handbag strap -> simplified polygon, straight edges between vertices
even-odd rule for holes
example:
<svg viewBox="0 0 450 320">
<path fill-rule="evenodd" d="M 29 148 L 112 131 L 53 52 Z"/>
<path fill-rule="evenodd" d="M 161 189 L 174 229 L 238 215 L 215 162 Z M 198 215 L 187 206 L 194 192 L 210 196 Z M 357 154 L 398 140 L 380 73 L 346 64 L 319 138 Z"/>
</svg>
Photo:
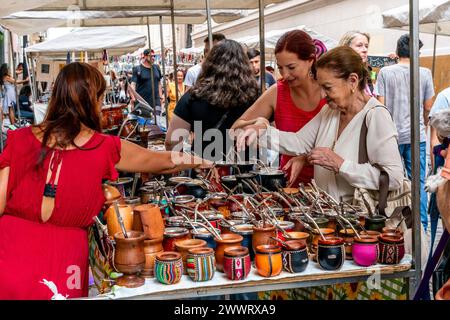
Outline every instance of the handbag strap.
<svg viewBox="0 0 450 320">
<path fill-rule="evenodd" d="M 378 211 L 382 215 L 386 216 L 385 209 L 387 206 L 387 201 L 389 189 L 389 176 L 387 172 L 383 168 L 377 164 L 372 165 L 380 170 L 379 187 Z M 361 164 L 370 163 L 368 156 L 367 147 L 367 135 L 368 129 L 366 121 L 369 111 L 378 107 L 386 108 L 381 105 L 377 105 L 366 112 L 361 128 L 359 144 L 358 163 Z"/>
</svg>

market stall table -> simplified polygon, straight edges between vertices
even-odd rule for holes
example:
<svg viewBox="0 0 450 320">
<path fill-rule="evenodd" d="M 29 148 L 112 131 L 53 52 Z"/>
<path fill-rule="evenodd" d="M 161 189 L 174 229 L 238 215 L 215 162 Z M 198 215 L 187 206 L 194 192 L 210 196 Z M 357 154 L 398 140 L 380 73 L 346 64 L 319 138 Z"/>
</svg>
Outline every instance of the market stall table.
<svg viewBox="0 0 450 320">
<path fill-rule="evenodd" d="M 144 285 L 138 288 L 131 289 L 117 286 L 113 293 L 95 296 L 88 298 L 93 300 L 104 299 L 172 299 L 195 298 L 219 295 L 261 291 L 297 288 L 338 283 L 345 283 L 364 280 L 374 275 L 375 282 L 379 279 L 410 277 L 412 259 L 412 255 L 406 255 L 398 265 L 384 265 L 378 264 L 368 268 L 357 266 L 352 260 L 346 260 L 340 271 L 325 271 L 320 268 L 317 263 L 310 261 L 306 270 L 302 273 L 294 274 L 283 272 L 278 276 L 269 278 L 263 278 L 257 274 L 256 268 L 252 268 L 251 272 L 245 280 L 237 281 L 228 280 L 224 273 L 217 272 L 211 281 L 203 282 L 194 282 L 188 276 L 183 275 L 181 280 L 178 284 L 170 285 L 165 285 L 158 282 L 155 278 L 147 279 Z"/>
</svg>

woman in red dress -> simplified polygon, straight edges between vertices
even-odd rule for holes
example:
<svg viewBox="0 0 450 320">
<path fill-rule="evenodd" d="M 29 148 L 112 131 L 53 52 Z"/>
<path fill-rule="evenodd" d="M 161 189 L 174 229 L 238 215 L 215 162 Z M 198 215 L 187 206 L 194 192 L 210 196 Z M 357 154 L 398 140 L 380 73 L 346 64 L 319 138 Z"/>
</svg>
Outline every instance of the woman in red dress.
<svg viewBox="0 0 450 320">
<path fill-rule="evenodd" d="M 118 138 L 100 133 L 100 111 L 106 84 L 101 73 L 89 64 L 72 63 L 62 69 L 55 83 L 46 118 L 42 124 L 9 132 L 5 150 L 0 155 L 0 299 L 50 299 L 53 295 L 47 286 L 42 283 L 43 279 L 54 282 L 60 294 L 72 298 L 88 296 L 88 243 L 87 228 L 93 224 L 93 219 L 100 211 L 105 200 L 102 190 L 102 179 L 114 180 L 118 178 L 118 170 L 130 172 L 172 173 L 190 168 L 205 167 L 211 165 L 197 158 L 184 154 L 168 152 L 153 152 Z"/>
<path fill-rule="evenodd" d="M 316 71 L 315 66 L 316 58 L 325 51 L 324 45 L 313 39 L 306 33 L 300 30 L 293 30 L 284 34 L 278 41 L 275 48 L 275 54 L 278 68 L 283 78 L 275 85 L 271 87 L 234 123 L 232 129 L 243 127 L 252 119 L 263 117 L 274 120 L 277 128 L 284 131 L 297 132 L 316 115 L 327 102 L 321 96 L 321 90 L 316 80 Z M 305 156 L 293 157 L 282 155 L 280 161 L 280 167 L 288 173 L 288 185 L 297 187 L 300 182 L 309 183 L 313 177 L 313 166 L 306 164 Z"/>
</svg>

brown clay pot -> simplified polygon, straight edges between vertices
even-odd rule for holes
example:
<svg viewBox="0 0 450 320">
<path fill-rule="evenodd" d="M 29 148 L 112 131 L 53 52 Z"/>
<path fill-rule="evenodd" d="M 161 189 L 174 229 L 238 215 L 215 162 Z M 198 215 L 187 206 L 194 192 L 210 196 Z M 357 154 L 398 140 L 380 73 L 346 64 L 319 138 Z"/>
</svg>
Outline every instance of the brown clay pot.
<svg viewBox="0 0 450 320">
<path fill-rule="evenodd" d="M 155 239 L 163 237 L 165 228 L 164 225 L 164 221 L 161 215 L 160 209 L 157 205 L 153 204 L 145 204 L 134 207 L 134 211 L 139 214 L 141 219 L 144 233 L 148 239 Z"/>
<path fill-rule="evenodd" d="M 125 274 L 116 280 L 117 285 L 130 288 L 135 288 L 141 286 L 145 283 L 145 280 L 137 275 L 143 270 L 145 264 L 144 241 L 145 235 L 141 232 L 131 231 L 127 233 L 128 238 L 125 238 L 122 232 L 115 233 L 114 237 L 116 244 L 114 260 L 114 265 L 118 272 Z"/>
<path fill-rule="evenodd" d="M 282 259 L 282 250 L 280 246 L 274 245 L 260 245 L 256 247 L 255 254 L 255 263 L 257 270 L 258 274 L 264 277 L 271 277 L 276 276 L 280 274 L 283 268 Z"/>
<path fill-rule="evenodd" d="M 309 233 L 305 232 L 293 231 L 291 232 L 287 232 L 290 237 L 291 238 L 285 240 L 296 240 L 301 242 L 305 244 L 306 245 L 308 244 L 308 240 L 310 236 Z"/>
<path fill-rule="evenodd" d="M 117 233 L 122 231 L 122 230 L 118 221 L 116 213 L 113 205 L 106 210 L 104 217 L 105 217 L 107 223 L 108 233 L 111 238 Z M 121 215 L 126 231 L 128 232 L 133 230 L 133 211 L 131 207 L 123 204 L 119 204 L 118 206 L 120 217 Z"/>
<path fill-rule="evenodd" d="M 163 240 L 163 237 L 159 238 L 150 240 L 144 240 L 145 265 L 143 270 L 141 274 L 143 277 L 148 278 L 154 277 L 154 261 L 157 254 L 163 252 L 163 248 L 162 244 Z"/>
<path fill-rule="evenodd" d="M 384 227 L 382 230 L 383 235 L 385 233 L 391 233 L 398 234 L 403 236 L 403 232 L 399 229 Z"/>
<path fill-rule="evenodd" d="M 183 240 L 175 243 L 175 245 L 176 251 L 180 253 L 182 257 L 183 265 L 183 273 L 187 275 L 186 261 L 189 249 L 200 248 L 204 248 L 208 247 L 206 241 L 199 239 L 186 239 L 188 240 Z"/>
<path fill-rule="evenodd" d="M 346 259 L 351 260 L 352 258 L 352 245 L 354 241 L 354 239 L 356 235 L 352 228 L 348 228 L 350 229 L 341 229 L 339 232 L 339 237 L 342 237 L 344 240 L 345 247 Z"/>
<path fill-rule="evenodd" d="M 222 240 L 215 238 L 216 246 L 215 251 L 216 265 L 217 271 L 223 272 L 223 267 L 224 251 L 226 248 L 237 247 L 241 246 L 241 243 L 243 239 L 244 238 L 240 235 L 235 234 L 231 233 L 232 234 L 225 234 L 221 235 L 222 239 Z"/>
<path fill-rule="evenodd" d="M 316 254 L 319 238 L 320 240 L 320 234 L 316 231 L 318 230 L 314 230 L 312 234 L 311 248 L 311 252 Z M 322 233 L 326 238 L 329 237 L 334 236 L 335 230 L 330 228 L 320 228 L 320 230 Z"/>
<path fill-rule="evenodd" d="M 276 231 L 276 227 L 270 224 L 266 224 L 264 227 L 260 226 L 262 227 L 253 226 L 253 230 L 252 245 L 254 251 L 256 252 L 256 247 L 260 245 L 277 245 L 276 241 L 271 239 L 271 237 L 276 237 L 277 233 Z"/>
</svg>

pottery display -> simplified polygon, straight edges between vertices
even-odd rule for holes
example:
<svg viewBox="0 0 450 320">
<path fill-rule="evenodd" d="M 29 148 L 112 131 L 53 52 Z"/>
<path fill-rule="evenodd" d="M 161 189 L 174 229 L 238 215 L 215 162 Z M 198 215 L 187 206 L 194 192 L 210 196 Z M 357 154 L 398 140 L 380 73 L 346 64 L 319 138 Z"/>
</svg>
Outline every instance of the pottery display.
<svg viewBox="0 0 450 320">
<path fill-rule="evenodd" d="M 216 243 L 215 253 L 216 261 L 216 267 L 217 271 L 222 272 L 223 272 L 223 264 L 224 250 L 227 248 L 241 246 L 241 243 L 243 239 L 243 237 L 239 235 L 231 233 L 232 234 L 225 234 L 221 235 L 222 239 L 214 238 L 214 239 Z"/>
<path fill-rule="evenodd" d="M 219 229 L 220 229 L 222 234 L 231 233 L 232 233 L 231 228 L 234 226 L 240 225 L 244 224 L 243 220 L 227 220 L 225 221 L 220 221 L 219 224 Z"/>
<path fill-rule="evenodd" d="M 282 257 L 282 251 L 280 247 L 276 245 L 257 245 L 255 252 L 255 263 L 257 270 L 258 274 L 264 277 L 271 277 L 276 276 L 280 274 L 283 268 Z"/>
<path fill-rule="evenodd" d="M 290 232 L 294 231 L 295 224 L 293 222 L 289 221 L 280 221 L 279 223 L 279 227 L 280 227 L 285 231 L 289 233 Z M 286 240 L 286 239 L 283 233 L 278 229 L 277 230 L 277 237 L 282 240 Z"/>
<path fill-rule="evenodd" d="M 277 191 L 281 188 L 282 188 L 286 186 L 286 179 L 285 174 L 283 171 L 276 169 L 259 169 L 261 170 L 251 172 L 256 174 L 257 176 L 257 180 L 262 186 L 268 190 L 273 191 Z"/>
<path fill-rule="evenodd" d="M 115 206 L 111 205 L 107 210 L 104 215 L 107 223 L 108 233 L 111 238 L 118 232 L 122 232 L 115 210 Z M 134 216 L 132 208 L 130 206 L 123 204 L 119 204 L 117 205 L 119 213 L 122 218 L 125 229 L 128 232 L 133 230 L 133 224 Z"/>
<path fill-rule="evenodd" d="M 241 211 L 235 211 L 231 213 L 231 219 L 234 220 L 239 220 L 243 223 L 241 224 L 246 224 L 251 222 L 251 220 L 245 212 Z"/>
<path fill-rule="evenodd" d="M 157 254 L 155 260 L 155 265 L 154 269 L 156 279 L 161 283 L 169 285 L 178 283 L 181 279 L 183 272 L 183 264 L 181 256 L 178 252 L 173 252 L 170 251 Z"/>
<path fill-rule="evenodd" d="M 223 269 L 228 279 L 233 280 L 241 280 L 245 279 L 248 275 L 251 269 L 251 262 L 248 248 L 240 246 L 241 247 L 233 247 L 225 249 L 224 252 Z"/>
<path fill-rule="evenodd" d="M 310 245 L 310 252 L 312 253 L 316 253 L 318 244 L 318 241 L 320 237 L 320 234 L 314 229 L 311 236 Z M 326 228 L 320 228 L 321 233 L 327 238 L 328 237 L 334 236 L 335 232 L 335 230 L 334 229 Z"/>
<path fill-rule="evenodd" d="M 160 210 L 158 206 L 154 204 L 144 204 L 135 207 L 133 212 L 137 212 L 140 216 L 144 233 L 148 239 L 155 239 L 163 237 L 165 228 L 164 223 Z"/>
<path fill-rule="evenodd" d="M 175 245 L 176 242 L 188 239 L 190 239 L 190 234 L 188 229 L 187 228 L 175 227 L 165 228 L 163 244 L 164 251 L 174 251 L 176 250 Z"/>
<path fill-rule="evenodd" d="M 367 216 L 365 218 L 365 223 L 364 228 L 367 230 L 371 230 L 381 232 L 384 227 L 385 227 L 386 217 L 379 215 L 374 215 L 373 217 Z"/>
<path fill-rule="evenodd" d="M 146 278 L 154 277 L 154 261 L 157 254 L 163 252 L 163 248 L 162 244 L 163 240 L 163 237 L 159 238 L 150 240 L 144 240 L 145 265 L 142 271 L 141 275 Z"/>
<path fill-rule="evenodd" d="M 214 239 L 215 236 L 206 229 L 204 228 L 195 228 L 190 231 L 192 238 L 197 239 L 201 239 L 205 241 L 206 241 L 208 247 L 215 249 L 216 247 L 216 243 Z M 221 234 L 220 229 L 214 229 L 217 233 Z"/>
<path fill-rule="evenodd" d="M 116 280 L 116 285 L 131 288 L 141 287 L 145 282 L 145 279 L 138 276 L 138 275 L 143 269 L 145 265 L 145 260 L 144 245 L 145 235 L 141 232 L 131 231 L 127 233 L 127 239 L 122 232 L 119 232 L 114 235 L 115 245 L 114 265 L 118 272 L 123 273 L 123 275 Z"/>
<path fill-rule="evenodd" d="M 215 254 L 213 249 L 209 248 L 205 248 L 197 248 L 189 249 L 186 260 L 186 265 L 187 273 L 192 280 L 197 282 L 200 281 L 207 281 L 211 280 L 214 276 L 216 268 L 215 258 Z"/>
<path fill-rule="evenodd" d="M 353 229 L 349 228 L 350 229 L 343 229 L 339 230 L 339 236 L 343 238 L 344 240 L 346 255 L 346 259 L 352 259 L 352 246 L 356 235 Z"/>
<path fill-rule="evenodd" d="M 381 232 L 382 233 L 395 233 L 403 236 L 403 232 L 399 229 L 401 228 L 394 228 L 384 227 Z"/>
<path fill-rule="evenodd" d="M 288 272 L 293 273 L 299 273 L 304 271 L 308 265 L 309 259 L 306 245 L 304 242 L 296 240 L 289 240 L 285 242 L 289 247 L 283 246 L 282 251 L 282 255 L 283 269 Z"/>
<path fill-rule="evenodd" d="M 182 240 L 175 243 L 175 245 L 176 251 L 180 253 L 182 257 L 183 262 L 184 274 L 187 274 L 186 264 L 186 260 L 188 253 L 189 249 L 200 248 L 204 248 L 208 247 L 206 241 L 199 239 L 189 239 L 185 240 Z"/>
<path fill-rule="evenodd" d="M 285 240 L 295 240 L 300 241 L 306 245 L 309 246 L 309 242 L 310 234 L 306 232 L 290 231 L 292 232 L 288 232 L 289 238 Z"/>
<path fill-rule="evenodd" d="M 237 181 L 236 177 L 233 175 L 228 175 L 224 176 L 221 176 L 220 180 L 223 186 L 225 186 L 228 190 L 232 190 L 236 187 L 238 182 Z"/>
<path fill-rule="evenodd" d="M 352 248 L 353 259 L 356 264 L 360 266 L 367 267 L 376 264 L 378 259 L 379 252 L 378 239 L 374 237 L 370 236 L 364 236 L 364 235 L 359 238 L 355 236 Z"/>
<path fill-rule="evenodd" d="M 254 251 L 256 254 L 256 247 L 260 245 L 277 245 L 277 244 L 276 240 L 271 239 L 271 237 L 276 237 L 276 227 L 270 224 L 267 224 L 263 226 L 253 226 L 253 230 L 252 245 Z"/>
<path fill-rule="evenodd" d="M 255 260 L 254 259 L 254 254 L 252 242 L 253 234 L 253 225 L 249 224 L 241 224 L 235 226 L 231 228 L 231 232 L 242 236 L 243 238 L 242 242 L 242 246 L 248 248 L 249 253 L 251 261 Z"/>
<path fill-rule="evenodd" d="M 383 264 L 398 264 L 403 258 L 405 253 L 405 249 L 404 238 L 402 235 L 385 233 L 380 235 L 378 239 L 379 239 L 379 262 Z"/>
<path fill-rule="evenodd" d="M 329 237 L 325 239 L 319 238 L 318 242 L 317 253 L 317 261 L 320 267 L 325 270 L 330 271 L 339 270 L 343 265 L 345 261 L 345 252 L 344 239 L 339 237 Z"/>
</svg>

